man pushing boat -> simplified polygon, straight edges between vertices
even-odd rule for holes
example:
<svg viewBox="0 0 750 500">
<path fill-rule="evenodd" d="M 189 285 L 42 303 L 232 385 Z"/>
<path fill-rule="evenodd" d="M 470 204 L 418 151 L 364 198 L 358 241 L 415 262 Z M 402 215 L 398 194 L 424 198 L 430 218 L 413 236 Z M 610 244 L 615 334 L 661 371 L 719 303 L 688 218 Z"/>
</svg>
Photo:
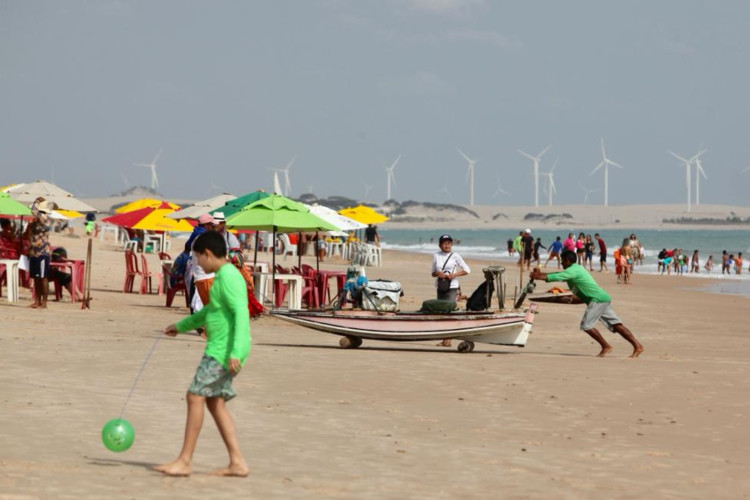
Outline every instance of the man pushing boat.
<svg viewBox="0 0 750 500">
<path fill-rule="evenodd" d="M 600 287 L 586 269 L 577 263 L 577 257 L 574 251 L 564 250 L 561 255 L 563 271 L 551 273 L 543 272 L 536 267 L 530 274 L 530 278 L 536 280 L 544 280 L 548 282 L 565 281 L 574 295 L 568 298 L 570 304 L 576 304 L 583 303 L 588 304 L 579 327 L 600 344 L 601 350 L 597 357 L 605 357 L 612 349 L 596 328 L 597 321 L 601 321 L 611 331 L 619 334 L 633 346 L 634 350 L 629 358 L 636 358 L 644 351 L 643 347 L 628 328 L 623 324 L 612 308 L 610 295 Z"/>
</svg>

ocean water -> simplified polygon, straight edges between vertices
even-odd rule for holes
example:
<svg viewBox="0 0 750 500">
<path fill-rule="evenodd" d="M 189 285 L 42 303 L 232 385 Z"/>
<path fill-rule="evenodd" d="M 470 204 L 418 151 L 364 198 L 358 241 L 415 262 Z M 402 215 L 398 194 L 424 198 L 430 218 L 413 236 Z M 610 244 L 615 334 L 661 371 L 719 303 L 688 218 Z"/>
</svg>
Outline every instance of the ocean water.
<svg viewBox="0 0 750 500">
<path fill-rule="evenodd" d="M 598 231 L 608 246 L 608 264 L 613 270 L 612 251 L 621 245 L 624 238 L 636 233 L 645 250 L 644 264 L 636 268 L 637 273 L 657 274 L 657 257 L 662 248 L 680 248 L 690 257 L 696 248 L 700 254 L 701 272 L 697 274 L 687 273 L 683 276 L 691 278 L 716 278 L 738 283 L 732 286 L 712 287 L 712 292 L 750 295 L 750 273 L 748 269 L 750 253 L 750 230 L 653 230 L 618 228 L 585 232 L 593 236 Z M 441 231 L 413 229 L 389 229 L 385 225 L 379 229 L 382 248 L 429 254 L 437 250 L 437 242 L 440 235 L 446 233 L 454 238 L 454 250 L 466 257 L 494 262 L 502 265 L 513 263 L 517 260 L 508 257 L 507 240 L 515 238 L 519 232 L 513 230 L 465 229 L 447 228 Z M 735 255 L 742 251 L 744 263 L 742 275 L 721 275 L 721 255 L 723 250 Z M 541 237 L 543 245 L 547 247 L 558 236 L 565 240 L 570 229 L 531 230 L 533 238 Z M 709 255 L 713 255 L 714 269 L 708 274 L 702 267 Z M 546 261 L 547 250 L 541 250 L 542 262 Z M 594 268 L 598 270 L 598 256 L 594 255 Z"/>
</svg>

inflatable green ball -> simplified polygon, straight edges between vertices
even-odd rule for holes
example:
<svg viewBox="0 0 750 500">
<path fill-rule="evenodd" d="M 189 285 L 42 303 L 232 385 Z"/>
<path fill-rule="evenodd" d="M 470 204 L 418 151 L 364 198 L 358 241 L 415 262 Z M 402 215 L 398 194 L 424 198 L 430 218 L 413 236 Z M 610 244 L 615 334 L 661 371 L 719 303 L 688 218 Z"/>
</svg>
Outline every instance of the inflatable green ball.
<svg viewBox="0 0 750 500">
<path fill-rule="evenodd" d="M 108 421 L 104 426 L 102 430 L 102 441 L 106 448 L 114 452 L 122 452 L 128 450 L 134 442 L 135 434 L 133 427 L 128 421 L 119 418 Z"/>
</svg>

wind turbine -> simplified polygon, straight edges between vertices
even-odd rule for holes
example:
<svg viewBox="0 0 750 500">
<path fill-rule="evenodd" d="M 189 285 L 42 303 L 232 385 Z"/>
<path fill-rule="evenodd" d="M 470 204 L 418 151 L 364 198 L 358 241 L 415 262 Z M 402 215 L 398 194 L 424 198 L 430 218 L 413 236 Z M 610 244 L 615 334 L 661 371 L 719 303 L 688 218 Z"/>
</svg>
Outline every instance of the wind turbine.
<svg viewBox="0 0 750 500">
<path fill-rule="evenodd" d="M 578 185 L 584 190 L 585 194 L 583 204 L 586 205 L 590 194 L 600 191 L 599 189 L 590 190 L 585 187 L 581 182 L 578 182 Z"/>
<path fill-rule="evenodd" d="M 474 165 L 479 160 L 473 160 L 467 156 L 464 152 L 457 148 L 458 152 L 467 160 L 468 164 L 467 176 L 467 180 L 469 184 L 469 206 L 474 206 Z"/>
<path fill-rule="evenodd" d="M 597 166 L 589 175 L 592 175 L 602 167 L 604 167 L 604 206 L 608 206 L 608 167 L 611 165 L 622 169 L 623 167 L 617 163 L 607 158 L 603 140 L 601 137 L 602 160 Z"/>
<path fill-rule="evenodd" d="M 686 188 L 687 200 L 686 211 L 689 212 L 691 211 L 691 164 L 691 160 L 688 160 L 678 155 L 671 151 L 667 152 L 685 164 L 686 172 Z"/>
<path fill-rule="evenodd" d="M 283 193 L 279 179 L 278 172 L 279 174 L 279 169 L 272 169 L 274 170 L 273 175 L 273 192 L 277 194 L 283 194 Z"/>
<path fill-rule="evenodd" d="M 556 167 L 558 160 L 556 159 L 552 167 L 549 172 L 540 174 L 547 177 L 547 182 L 546 191 L 548 194 L 548 205 L 552 206 L 553 195 L 556 194 L 556 187 L 554 183 L 554 171 Z"/>
<path fill-rule="evenodd" d="M 394 170 L 399 161 L 401 157 L 401 153 L 395 160 L 390 167 L 385 167 L 387 174 L 387 200 L 391 200 L 391 183 L 396 184 L 395 179 Z"/>
<path fill-rule="evenodd" d="M 132 164 L 135 166 L 149 168 L 151 169 L 151 180 L 150 178 L 151 185 L 151 189 L 154 190 L 159 186 L 158 178 L 156 172 L 156 162 L 162 153 L 163 150 L 160 149 L 156 156 L 154 158 L 151 163 L 147 164 L 139 163 Z"/>
<path fill-rule="evenodd" d="M 533 156 L 521 150 L 517 150 L 519 153 L 533 161 L 534 176 L 535 202 L 535 207 L 539 207 L 539 163 L 541 158 L 552 145 L 549 145 L 537 155 Z"/>
<path fill-rule="evenodd" d="M 709 150 L 703 149 L 691 158 L 691 162 L 695 163 L 696 168 L 695 181 L 696 186 L 695 201 L 696 206 L 700 205 L 700 176 L 702 175 L 704 179 L 708 179 L 702 167 L 701 156 Z"/>
<path fill-rule="evenodd" d="M 504 190 L 501 185 L 499 177 L 497 177 L 496 180 L 497 184 L 497 188 L 496 192 L 492 195 L 492 198 L 496 198 L 498 195 L 502 194 L 510 197 L 510 193 Z"/>
</svg>

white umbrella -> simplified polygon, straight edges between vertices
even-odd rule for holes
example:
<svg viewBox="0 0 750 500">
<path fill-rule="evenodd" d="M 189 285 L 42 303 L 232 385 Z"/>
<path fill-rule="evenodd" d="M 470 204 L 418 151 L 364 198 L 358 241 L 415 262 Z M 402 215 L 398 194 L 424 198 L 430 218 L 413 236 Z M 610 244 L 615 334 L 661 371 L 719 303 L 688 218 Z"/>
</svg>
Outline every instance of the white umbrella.
<svg viewBox="0 0 750 500">
<path fill-rule="evenodd" d="M 95 208 L 75 198 L 72 194 L 53 184 L 48 182 L 39 180 L 35 182 L 26 184 L 21 184 L 8 189 L 7 192 L 11 197 L 20 202 L 30 204 L 34 202 L 40 196 L 57 205 L 58 209 L 82 212 L 97 212 Z"/>
<path fill-rule="evenodd" d="M 237 198 L 237 196 L 228 193 L 224 193 L 208 199 L 197 202 L 191 206 L 167 215 L 167 217 L 174 219 L 196 219 L 202 215 L 212 212 L 225 205 L 229 201 Z"/>
<path fill-rule="evenodd" d="M 324 206 L 316 204 L 309 205 L 310 212 L 324 220 L 338 227 L 343 231 L 352 231 L 365 228 L 368 226 L 367 225 L 340 214 L 334 210 Z"/>
</svg>

